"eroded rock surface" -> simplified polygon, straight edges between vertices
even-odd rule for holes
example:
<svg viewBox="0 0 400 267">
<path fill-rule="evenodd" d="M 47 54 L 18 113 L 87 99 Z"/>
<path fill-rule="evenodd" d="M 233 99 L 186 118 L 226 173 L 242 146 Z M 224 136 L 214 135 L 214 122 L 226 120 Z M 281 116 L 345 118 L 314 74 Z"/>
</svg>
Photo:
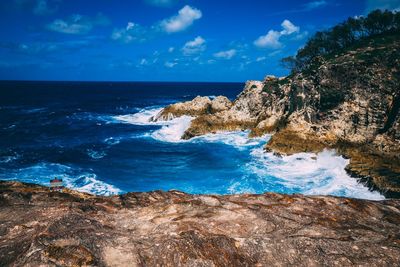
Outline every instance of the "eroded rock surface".
<svg viewBox="0 0 400 267">
<path fill-rule="evenodd" d="M 0 182 L 0 266 L 79 266 L 83 265 L 104 266 L 294 266 L 398 266 L 400 259 L 400 200 L 372 201 L 324 196 L 308 197 L 297 195 L 283 195 L 277 194 L 216 196 L 210 195 L 190 195 L 175 191 L 166 192 L 132 193 L 110 197 L 100 197 L 73 191 L 51 192 L 45 187 L 20 183 Z"/>
<path fill-rule="evenodd" d="M 212 100 L 208 97 L 197 96 L 197 97 L 190 101 L 183 102 L 170 105 L 165 108 L 158 114 L 150 119 L 153 121 L 164 121 L 168 120 L 185 115 L 192 116 L 197 116 L 219 112 L 224 110 L 228 110 L 232 104 L 228 98 L 224 96 L 218 96 Z"/>
</svg>

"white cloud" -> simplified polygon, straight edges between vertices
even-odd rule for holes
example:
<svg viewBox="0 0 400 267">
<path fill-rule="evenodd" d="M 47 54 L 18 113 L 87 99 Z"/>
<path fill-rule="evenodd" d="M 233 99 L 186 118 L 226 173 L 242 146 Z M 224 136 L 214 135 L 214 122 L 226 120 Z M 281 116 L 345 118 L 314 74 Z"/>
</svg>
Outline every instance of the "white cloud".
<svg viewBox="0 0 400 267">
<path fill-rule="evenodd" d="M 131 30 L 135 27 L 135 23 L 131 22 L 128 22 L 126 29 L 127 31 Z"/>
<path fill-rule="evenodd" d="M 306 11 L 312 10 L 318 8 L 319 8 L 328 4 L 325 0 L 320 0 L 316 1 L 313 1 L 305 4 L 304 6 Z"/>
<path fill-rule="evenodd" d="M 170 18 L 163 20 L 160 24 L 161 27 L 165 32 L 170 33 L 178 32 L 182 31 L 186 29 L 193 24 L 194 21 L 199 19 L 202 17 L 202 13 L 199 9 L 193 8 L 187 5 L 178 11 L 178 15 L 176 15 Z"/>
<path fill-rule="evenodd" d="M 215 57 L 217 58 L 230 59 L 235 56 L 237 51 L 234 49 L 229 49 L 231 50 L 222 51 L 215 53 L 214 56 Z"/>
<path fill-rule="evenodd" d="M 147 59 L 143 58 L 141 59 L 139 64 L 142 66 L 148 65 L 149 63 Z"/>
<path fill-rule="evenodd" d="M 369 12 L 377 9 L 386 10 L 386 9 L 389 10 L 400 11 L 400 0 L 367 0 L 366 7 L 366 13 L 370 13 Z"/>
<path fill-rule="evenodd" d="M 268 30 L 270 31 L 265 35 L 258 37 L 254 42 L 254 43 L 257 47 L 266 48 L 271 48 L 276 49 L 281 47 L 283 45 L 279 42 L 280 36 L 281 38 L 281 33 L 277 31 L 272 30 Z"/>
<path fill-rule="evenodd" d="M 256 61 L 259 62 L 266 60 L 266 57 L 264 56 L 260 57 L 257 57 Z"/>
<path fill-rule="evenodd" d="M 135 41 L 144 41 L 147 37 L 147 33 L 145 29 L 138 24 L 132 22 L 128 22 L 127 26 L 125 28 L 115 29 L 113 31 L 111 37 L 111 39 L 125 43 L 129 43 Z"/>
<path fill-rule="evenodd" d="M 170 53 L 174 52 L 175 48 L 176 47 L 169 47 L 168 50 L 169 54 Z"/>
<path fill-rule="evenodd" d="M 190 55 L 198 53 L 204 51 L 206 48 L 206 42 L 201 36 L 197 36 L 194 40 L 186 42 L 182 49 L 182 52 L 186 55 Z"/>
<path fill-rule="evenodd" d="M 53 22 L 47 25 L 47 29 L 57 32 L 69 34 L 85 34 L 89 32 L 96 26 L 103 26 L 109 24 L 108 18 L 101 14 L 99 14 L 93 18 L 77 14 L 71 16 L 65 20 L 59 19 L 54 20 Z"/>
<path fill-rule="evenodd" d="M 182 31 L 189 27 L 196 20 L 201 18 L 202 14 L 200 10 L 191 7 L 187 5 L 180 10 L 177 15 L 167 19 L 165 19 L 160 22 L 156 23 L 151 26 L 142 26 L 133 22 L 129 22 L 125 28 L 115 28 L 112 33 L 111 36 L 112 39 L 125 43 L 129 43 L 135 41 L 144 41 L 152 38 L 158 35 L 163 32 L 172 33 Z"/>
<path fill-rule="evenodd" d="M 282 32 L 281 30 L 281 35 L 290 35 L 290 34 L 299 32 L 300 28 L 289 21 L 290 20 L 285 19 L 282 23 L 281 25 L 283 28 Z"/>
<path fill-rule="evenodd" d="M 168 62 L 165 62 L 164 66 L 168 68 L 172 68 L 179 63 L 175 62 L 172 62 L 166 61 Z"/>
<path fill-rule="evenodd" d="M 283 29 L 281 31 L 269 30 L 267 34 L 259 37 L 254 41 L 254 45 L 261 48 L 265 48 L 278 49 L 282 47 L 283 46 L 280 40 L 281 37 L 286 35 L 290 35 L 295 33 L 299 33 L 300 29 L 301 28 L 295 25 L 291 22 L 289 20 L 285 19 L 281 24 L 281 25 Z"/>
</svg>

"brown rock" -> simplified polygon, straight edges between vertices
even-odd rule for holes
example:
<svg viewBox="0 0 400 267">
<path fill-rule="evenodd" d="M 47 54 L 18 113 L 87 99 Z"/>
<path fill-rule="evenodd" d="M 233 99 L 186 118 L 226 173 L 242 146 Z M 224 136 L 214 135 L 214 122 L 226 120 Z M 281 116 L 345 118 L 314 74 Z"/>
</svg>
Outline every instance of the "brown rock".
<svg viewBox="0 0 400 267">
<path fill-rule="evenodd" d="M 105 266 L 313 266 L 353 265 L 362 266 L 396 266 L 400 261 L 400 200 L 371 201 L 325 196 L 308 197 L 299 195 L 264 194 L 260 195 L 190 195 L 175 191 L 166 192 L 130 193 L 120 196 L 100 197 L 69 191 L 65 193 L 53 192 L 44 187 L 19 183 L 0 182 L 0 266 L 80 266 L 84 265 Z"/>
<path fill-rule="evenodd" d="M 151 119 L 151 121 L 164 121 L 168 120 L 185 115 L 190 116 L 197 116 L 209 114 L 213 114 L 221 111 L 228 110 L 232 105 L 230 100 L 224 96 L 218 96 L 212 100 L 208 97 L 197 96 L 197 97 L 190 101 L 185 101 L 187 102 L 173 104 L 166 107 L 158 114 Z"/>
<path fill-rule="evenodd" d="M 227 110 L 231 108 L 232 104 L 232 103 L 227 97 L 223 96 L 217 96 L 217 97 L 213 99 L 211 103 L 211 107 L 212 113 L 216 113 L 218 112 Z"/>
<path fill-rule="evenodd" d="M 185 101 L 187 102 L 173 104 L 168 106 L 162 110 L 154 117 L 150 119 L 153 121 L 164 121 L 168 120 L 185 115 L 192 116 L 196 116 L 204 114 L 207 114 L 211 112 L 211 100 L 207 97 L 198 96 L 190 101 Z"/>
</svg>

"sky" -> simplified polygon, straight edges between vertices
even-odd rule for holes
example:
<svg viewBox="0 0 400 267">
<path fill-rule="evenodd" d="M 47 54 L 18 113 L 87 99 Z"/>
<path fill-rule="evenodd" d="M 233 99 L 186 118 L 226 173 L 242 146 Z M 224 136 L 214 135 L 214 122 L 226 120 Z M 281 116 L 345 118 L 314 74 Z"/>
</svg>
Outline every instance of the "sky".
<svg viewBox="0 0 400 267">
<path fill-rule="evenodd" d="M 284 77 L 288 72 L 279 63 L 281 58 L 295 54 L 316 31 L 326 29 L 350 17 L 364 15 L 377 8 L 395 10 L 400 10 L 400 0 L 295 0 L 291 1 L 243 0 L 36 0 L 0 0 L 0 80 L 120 81 L 186 81 L 241 82 L 254 79 L 259 80 L 268 74 Z"/>
</svg>

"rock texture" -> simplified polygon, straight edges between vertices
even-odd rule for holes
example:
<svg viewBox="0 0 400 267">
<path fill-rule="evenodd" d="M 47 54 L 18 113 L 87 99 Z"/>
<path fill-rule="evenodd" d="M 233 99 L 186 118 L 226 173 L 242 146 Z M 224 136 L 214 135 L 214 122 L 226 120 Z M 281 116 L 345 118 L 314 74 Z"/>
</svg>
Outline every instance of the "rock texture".
<svg viewBox="0 0 400 267">
<path fill-rule="evenodd" d="M 197 97 L 190 101 L 170 105 L 165 108 L 158 114 L 150 120 L 154 121 L 164 121 L 168 120 L 185 115 L 192 116 L 196 116 L 215 113 L 221 111 L 229 109 L 232 105 L 230 100 L 224 96 L 218 96 L 212 100 L 208 97 L 197 96 Z"/>
<path fill-rule="evenodd" d="M 319 57 L 307 72 L 300 73 L 280 81 L 265 82 L 264 90 L 274 95 L 281 92 L 285 92 L 287 110 L 282 117 L 285 126 L 280 129 L 276 129 L 276 133 L 267 145 L 267 149 L 287 153 L 293 153 L 301 151 L 312 151 L 317 152 L 326 147 L 337 148 L 339 152 L 350 158 L 350 163 L 347 169 L 352 175 L 363 178 L 373 187 L 383 192 L 388 196 L 400 197 L 400 140 L 399 135 L 400 109 L 400 43 L 398 39 L 384 45 L 373 44 L 326 59 Z"/>
<path fill-rule="evenodd" d="M 262 109 L 262 87 L 262 83 L 258 81 L 248 81 L 242 93 L 238 96 L 229 109 L 224 110 L 210 114 L 199 116 L 193 120 L 189 128 L 187 129 L 182 137 L 184 139 L 190 139 L 190 138 L 208 133 L 213 133 L 217 131 L 225 131 L 242 130 L 254 127 L 257 121 L 257 117 Z"/>
<path fill-rule="evenodd" d="M 388 200 L 379 202 L 333 197 L 307 197 L 299 195 L 284 195 L 276 194 L 215 196 L 211 195 L 190 195 L 175 191 L 166 192 L 132 193 L 110 197 L 100 197 L 68 190 L 64 192 L 50 192 L 47 188 L 30 184 L 0 182 L 0 266 L 293 266 L 398 266 L 400 259 L 400 200 Z"/>
<path fill-rule="evenodd" d="M 264 81 L 248 81 L 244 90 L 237 98 L 229 109 L 214 113 L 199 114 L 181 138 L 186 139 L 207 133 L 226 130 L 251 130 L 251 136 L 260 136 L 266 133 L 275 133 L 265 148 L 285 155 L 300 152 L 318 152 L 327 147 L 336 149 L 343 155 L 350 158 L 350 163 L 347 169 L 352 175 L 363 179 L 373 188 L 379 190 L 387 196 L 400 198 L 400 42 L 397 34 L 393 36 L 381 36 L 371 40 L 368 45 L 325 58 L 317 57 L 305 71 L 282 78 L 267 76 Z"/>
</svg>

